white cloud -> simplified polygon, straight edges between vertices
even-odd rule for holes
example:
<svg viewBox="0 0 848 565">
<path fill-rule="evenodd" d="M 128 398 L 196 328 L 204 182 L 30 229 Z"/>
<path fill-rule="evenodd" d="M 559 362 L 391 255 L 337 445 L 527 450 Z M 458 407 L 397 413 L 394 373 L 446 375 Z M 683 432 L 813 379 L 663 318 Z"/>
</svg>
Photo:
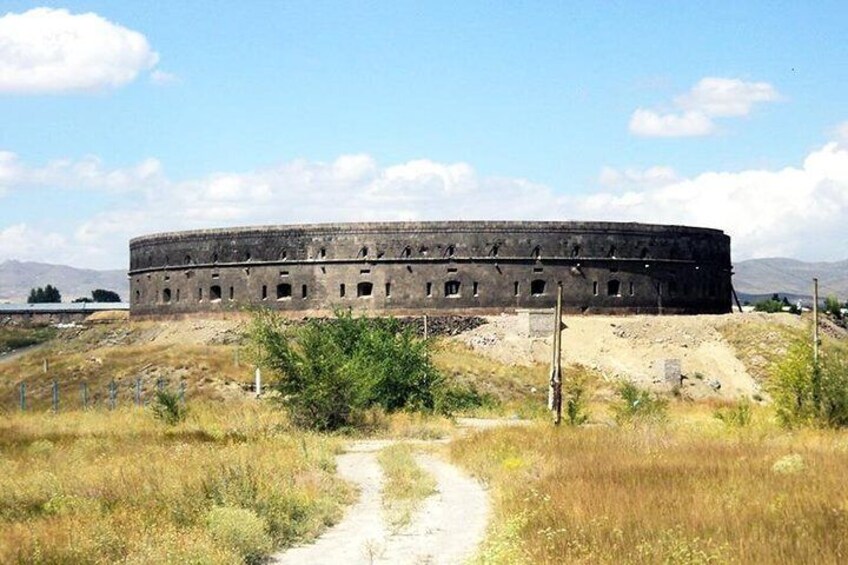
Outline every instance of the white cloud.
<svg viewBox="0 0 848 565">
<path fill-rule="evenodd" d="M 35 8 L 20 14 L 8 13 L 0 18 L 0 92 L 13 93 L 52 93 L 72 91 L 88 91 L 122 86 L 135 80 L 138 74 L 154 67 L 158 61 L 158 54 L 153 51 L 144 35 L 111 22 L 94 13 L 72 14 L 63 9 Z"/>
<path fill-rule="evenodd" d="M 848 144 L 848 121 L 847 121 L 840 124 L 834 128 L 835 137 L 844 144 Z"/>
<path fill-rule="evenodd" d="M 609 167 L 604 167 L 599 175 L 598 180 L 599 184 L 606 187 L 617 188 L 635 186 L 653 186 L 663 184 L 667 184 L 678 179 L 678 176 L 672 167 L 662 166 L 653 166 L 645 169 L 637 169 L 631 168 L 620 170 Z"/>
<path fill-rule="evenodd" d="M 645 137 L 686 137 L 710 135 L 716 131 L 715 118 L 740 117 L 749 115 L 755 104 L 777 101 L 780 97 L 777 91 L 771 84 L 764 82 L 747 82 L 737 79 L 713 77 L 705 77 L 692 87 L 690 91 L 674 98 L 674 110 L 666 111 L 637 108 L 632 115 L 629 124 L 629 130 L 632 134 Z"/>
<path fill-rule="evenodd" d="M 732 79 L 712 77 L 704 77 L 689 92 L 675 99 L 675 105 L 682 109 L 692 111 L 701 112 L 710 117 L 733 117 L 746 116 L 751 112 L 753 105 L 757 103 L 777 101 L 780 95 L 771 84 L 764 82 L 747 82 L 737 79 Z"/>
<path fill-rule="evenodd" d="M 242 225 L 338 221 L 481 219 L 603 220 L 695 225 L 723 229 L 731 236 L 735 259 L 780 255 L 813 260 L 843 259 L 848 248 L 844 218 L 848 217 L 848 149 L 831 142 L 810 153 L 799 166 L 777 169 L 734 172 L 709 172 L 683 179 L 668 166 L 643 169 L 604 169 L 599 176 L 600 189 L 596 192 L 566 196 L 525 179 L 482 176 L 466 163 L 441 163 L 429 160 L 415 160 L 383 167 L 367 155 L 342 156 L 330 163 L 300 159 L 270 168 L 244 173 L 224 172 L 182 182 L 168 179 L 157 160 L 149 160 L 129 169 L 109 169 L 93 158 L 80 163 L 60 161 L 38 168 L 28 167 L 12 154 L 0 154 L 0 172 L 4 163 L 12 163 L 19 180 L 8 185 L 11 190 L 31 190 L 35 187 L 19 183 L 47 177 L 53 187 L 126 192 L 119 203 L 91 217 L 77 217 L 45 230 L 20 223 L 0 229 L 0 259 L 13 258 L 69 263 L 81 266 L 110 267 L 126 264 L 128 238 L 150 232 Z"/>
<path fill-rule="evenodd" d="M 179 82 L 179 77 L 175 74 L 158 69 L 154 69 L 150 74 L 150 82 L 156 85 L 163 86 L 174 84 Z"/>
</svg>

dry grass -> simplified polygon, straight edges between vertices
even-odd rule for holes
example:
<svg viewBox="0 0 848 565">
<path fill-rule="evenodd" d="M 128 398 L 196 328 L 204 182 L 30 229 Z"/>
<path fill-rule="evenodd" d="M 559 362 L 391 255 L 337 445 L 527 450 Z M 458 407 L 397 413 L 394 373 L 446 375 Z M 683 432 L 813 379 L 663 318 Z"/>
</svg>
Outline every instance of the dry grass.
<svg viewBox="0 0 848 565">
<path fill-rule="evenodd" d="M 207 345 L 192 343 L 151 343 L 147 335 L 153 326 L 148 323 L 99 324 L 80 330 L 62 330 L 58 337 L 44 347 L 21 358 L 0 365 L 0 412 L 18 408 L 20 381 L 26 381 L 29 408 L 43 411 L 50 407 L 52 380 L 58 381 L 60 388 L 61 410 L 82 408 L 82 383 L 88 383 L 89 406 L 106 406 L 108 402 L 108 384 L 113 378 L 118 386 L 118 405 L 128 406 L 133 403 L 135 379 L 142 378 L 142 396 L 150 399 L 157 380 L 161 379 L 174 390 L 182 380 L 185 384 L 188 398 L 220 400 L 244 397 L 243 384 L 252 382 L 253 370 L 242 357 L 238 367 L 235 363 L 236 345 Z M 45 359 L 49 366 L 46 374 L 44 370 Z"/>
<path fill-rule="evenodd" d="M 555 429 L 544 425 L 486 431 L 456 442 L 450 447 L 453 459 L 493 486 L 496 505 L 495 520 L 481 561 L 495 563 L 696 563 L 719 562 L 769 563 L 840 563 L 848 559 L 848 500 L 845 495 L 845 469 L 848 464 L 848 439 L 843 434 L 821 431 L 788 434 L 772 426 L 768 413 L 759 409 L 751 426 L 735 431 L 710 416 L 706 405 L 683 419 L 674 414 L 675 427 L 655 427 Z"/>
<path fill-rule="evenodd" d="M 382 490 L 383 507 L 386 519 L 391 528 L 398 530 L 409 523 L 414 512 L 425 498 L 436 492 L 436 480 L 418 465 L 413 456 L 413 448 L 406 444 L 396 444 L 382 449 L 378 458 L 384 474 L 384 482 Z"/>
<path fill-rule="evenodd" d="M 55 329 L 47 327 L 23 328 L 25 327 L 0 327 L 0 354 L 24 347 L 30 346 L 44 342 L 54 337 L 56 333 Z"/>
<path fill-rule="evenodd" d="M 775 320 L 750 318 L 734 319 L 717 327 L 723 338 L 734 347 L 737 356 L 754 379 L 761 383 L 767 380 L 772 365 L 784 355 L 792 343 L 809 335 L 803 324 L 797 323 L 792 325 L 779 321 L 780 317 L 791 316 L 788 314 L 776 314 Z"/>
<path fill-rule="evenodd" d="M 255 556 L 256 547 L 249 545 L 257 536 L 280 547 L 314 535 L 339 518 L 342 506 L 351 499 L 349 489 L 333 476 L 335 440 L 291 430 L 279 411 L 258 403 L 232 402 L 225 404 L 193 404 L 187 422 L 171 428 L 155 421 L 148 410 L 128 409 L 50 414 L 36 413 L 9 415 L 0 422 L 0 563 L 238 563 Z M 253 531 L 217 519 L 218 507 L 251 516 Z"/>
</svg>

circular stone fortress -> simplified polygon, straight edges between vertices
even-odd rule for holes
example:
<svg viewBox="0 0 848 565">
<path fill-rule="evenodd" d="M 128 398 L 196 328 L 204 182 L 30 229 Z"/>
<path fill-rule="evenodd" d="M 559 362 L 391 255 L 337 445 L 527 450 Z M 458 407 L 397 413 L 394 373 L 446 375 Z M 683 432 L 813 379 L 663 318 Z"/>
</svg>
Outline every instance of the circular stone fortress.
<svg viewBox="0 0 848 565">
<path fill-rule="evenodd" d="M 580 313 L 725 313 L 731 310 L 730 238 L 719 230 L 688 227 L 630 223 L 576 222 L 450 221 L 288 225 L 190 231 L 148 235 L 130 240 L 131 315 L 137 316 L 224 312 L 249 307 L 267 307 L 298 315 L 330 313 L 335 307 L 401 315 L 431 313 L 483 314 L 537 308 L 553 308 L 558 284 L 562 282 L 564 311 Z"/>
</svg>

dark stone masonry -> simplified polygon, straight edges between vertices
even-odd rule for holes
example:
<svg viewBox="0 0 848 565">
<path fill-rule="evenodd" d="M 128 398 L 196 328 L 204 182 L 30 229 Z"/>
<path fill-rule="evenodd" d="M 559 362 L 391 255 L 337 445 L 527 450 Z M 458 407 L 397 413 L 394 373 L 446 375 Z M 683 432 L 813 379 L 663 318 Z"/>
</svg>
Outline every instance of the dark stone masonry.
<svg viewBox="0 0 848 565">
<path fill-rule="evenodd" d="M 575 222 L 454 221 L 450 222 L 398 222 L 269 226 L 162 233 L 134 238 L 130 243 L 131 314 L 135 316 L 220 312 L 264 306 L 299 315 L 325 314 L 338 307 L 376 313 L 411 314 L 483 314 L 554 306 L 558 281 L 564 286 L 564 309 L 569 312 L 598 313 L 725 313 L 731 310 L 730 238 L 720 230 L 632 223 Z"/>
</svg>

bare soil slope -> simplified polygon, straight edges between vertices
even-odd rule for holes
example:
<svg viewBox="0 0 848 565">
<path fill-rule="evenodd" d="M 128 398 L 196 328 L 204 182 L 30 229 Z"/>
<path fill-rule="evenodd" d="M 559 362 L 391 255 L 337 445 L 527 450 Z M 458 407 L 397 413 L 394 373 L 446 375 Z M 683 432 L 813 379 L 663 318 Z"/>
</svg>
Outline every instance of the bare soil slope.
<svg viewBox="0 0 848 565">
<path fill-rule="evenodd" d="M 563 347 L 563 363 L 584 365 L 601 373 L 606 380 L 627 379 L 647 387 L 668 388 L 662 377 L 662 369 L 667 359 L 679 359 L 687 392 L 693 397 L 715 396 L 729 398 L 762 394 L 763 368 L 770 360 L 770 355 L 746 348 L 770 333 L 777 337 L 768 342 L 774 352 L 779 352 L 793 337 L 802 335 L 808 323 L 800 317 L 784 314 L 770 315 L 754 313 L 717 316 L 577 316 L 564 318 Z M 532 338 L 520 316 L 503 315 L 487 318 L 490 323 L 455 337 L 478 352 L 502 363 L 520 365 L 550 362 L 551 338 Z M 727 339 L 742 328 L 748 330 L 743 340 Z"/>
</svg>

